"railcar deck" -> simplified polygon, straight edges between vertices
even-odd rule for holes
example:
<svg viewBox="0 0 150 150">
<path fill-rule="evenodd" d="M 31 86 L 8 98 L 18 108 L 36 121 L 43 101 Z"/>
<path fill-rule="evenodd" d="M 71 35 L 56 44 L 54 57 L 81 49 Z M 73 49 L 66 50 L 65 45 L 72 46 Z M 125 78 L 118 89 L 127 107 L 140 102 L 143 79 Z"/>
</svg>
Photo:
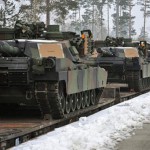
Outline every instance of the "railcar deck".
<svg viewBox="0 0 150 150">
<path fill-rule="evenodd" d="M 108 85 L 104 90 L 102 97 L 99 103 L 95 106 L 91 106 L 83 110 L 79 110 L 74 113 L 68 114 L 66 118 L 55 120 L 52 119 L 48 120 L 43 120 L 40 118 L 40 114 L 39 110 L 35 109 L 24 108 L 20 108 L 14 111 L 8 112 L 6 109 L 0 116 L 0 150 L 4 150 L 9 148 L 20 144 L 36 137 L 46 133 L 53 130 L 58 127 L 60 127 L 74 121 L 78 120 L 79 117 L 83 116 L 87 116 L 94 113 L 118 103 L 123 101 L 128 100 L 141 94 L 150 90 L 143 91 L 142 93 L 133 92 L 129 92 L 124 89 L 124 87 L 122 91 L 121 89 L 118 85 L 114 85 L 112 86 Z"/>
</svg>

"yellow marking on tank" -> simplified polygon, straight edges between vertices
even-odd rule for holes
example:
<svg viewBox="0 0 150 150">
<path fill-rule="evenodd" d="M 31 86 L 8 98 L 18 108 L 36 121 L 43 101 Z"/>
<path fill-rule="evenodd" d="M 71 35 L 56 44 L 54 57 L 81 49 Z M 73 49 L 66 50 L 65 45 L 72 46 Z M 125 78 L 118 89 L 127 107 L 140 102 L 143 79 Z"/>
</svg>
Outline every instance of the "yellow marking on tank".
<svg viewBox="0 0 150 150">
<path fill-rule="evenodd" d="M 139 57 L 139 54 L 137 49 L 135 48 L 126 48 L 124 49 L 125 57 Z"/>
<path fill-rule="evenodd" d="M 64 54 L 63 50 L 62 45 L 58 43 L 53 43 L 49 44 L 43 43 L 45 44 L 41 43 L 43 44 L 38 44 L 38 48 L 40 55 L 41 59 L 43 57 L 50 57 L 48 56 L 59 58 L 64 58 Z"/>
</svg>

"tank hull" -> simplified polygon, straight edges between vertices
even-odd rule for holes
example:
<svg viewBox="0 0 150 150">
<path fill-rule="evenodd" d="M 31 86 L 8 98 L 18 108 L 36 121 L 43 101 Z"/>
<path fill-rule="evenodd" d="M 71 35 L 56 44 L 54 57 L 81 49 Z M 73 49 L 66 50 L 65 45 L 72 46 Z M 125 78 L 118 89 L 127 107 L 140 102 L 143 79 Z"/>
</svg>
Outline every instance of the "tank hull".
<svg viewBox="0 0 150 150">
<path fill-rule="evenodd" d="M 0 103 L 7 104 L 5 103 L 10 104 L 26 105 L 37 105 L 37 102 L 35 101 L 34 94 L 31 90 L 31 88 L 25 87 L 21 87 L 17 86 L 19 87 L 15 86 L 17 87 L 0 87 Z"/>
<path fill-rule="evenodd" d="M 79 58 L 74 56 L 70 49 L 69 41 L 64 41 L 60 42 L 56 41 L 36 40 L 22 40 L 17 43 L 13 40 L 8 42 L 11 46 L 16 47 L 20 50 L 24 49 L 23 54 L 19 51 L 13 56 L 13 52 L 9 51 L 1 54 L 5 57 L 0 57 L 0 104 L 10 104 L 29 105 L 38 106 L 40 110 L 43 117 L 48 118 L 50 114 L 55 118 L 63 118 L 67 114 L 86 107 L 88 107 L 91 105 L 96 105 L 98 102 L 103 89 L 106 85 L 107 79 L 107 71 L 101 67 L 97 66 L 96 62 L 91 64 L 89 61 L 79 60 Z"/>
<path fill-rule="evenodd" d="M 98 62 L 100 66 L 101 67 L 108 71 L 108 77 L 107 81 L 109 82 L 113 82 L 124 83 L 126 82 L 125 77 L 125 60 L 121 58 L 104 57 L 106 58 L 102 58 L 98 59 Z"/>
</svg>

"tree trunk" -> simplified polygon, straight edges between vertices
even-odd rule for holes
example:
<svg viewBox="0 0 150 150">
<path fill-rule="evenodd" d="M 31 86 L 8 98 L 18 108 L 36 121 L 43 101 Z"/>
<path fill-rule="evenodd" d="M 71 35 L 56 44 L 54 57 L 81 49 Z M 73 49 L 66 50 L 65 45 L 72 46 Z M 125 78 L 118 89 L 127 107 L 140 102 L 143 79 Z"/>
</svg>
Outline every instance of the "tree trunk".
<svg viewBox="0 0 150 150">
<path fill-rule="evenodd" d="M 110 29 L 109 24 L 109 14 L 110 16 L 109 10 L 110 8 L 108 0 L 107 3 L 107 31 L 108 29 L 107 34 L 109 37 L 109 27 Z"/>
<path fill-rule="evenodd" d="M 50 23 L 50 15 L 49 6 L 50 0 L 46 0 L 46 7 L 47 5 L 46 10 L 46 25 L 47 27 Z"/>
<path fill-rule="evenodd" d="M 145 34 L 146 22 L 146 10 L 147 12 L 146 8 L 147 8 L 146 4 L 146 0 L 144 2 L 144 40 L 145 38 Z"/>
<path fill-rule="evenodd" d="M 94 3 L 92 9 L 93 9 L 92 12 L 93 10 L 92 15 L 92 33 L 94 33 Z"/>
<path fill-rule="evenodd" d="M 4 11 L 3 18 L 4 16 L 3 20 L 4 19 L 3 23 L 3 27 L 7 26 L 6 25 L 6 4 L 7 6 L 6 1 L 4 1 L 4 6 L 5 4 L 4 8 L 5 6 Z"/>
<path fill-rule="evenodd" d="M 131 27 L 132 29 L 131 25 L 132 27 L 131 22 L 131 12 L 132 6 L 131 5 L 131 1 L 129 0 L 129 38 L 131 38 Z"/>
<path fill-rule="evenodd" d="M 120 1 L 116 0 L 116 37 L 120 36 L 119 35 L 119 2 Z"/>
</svg>

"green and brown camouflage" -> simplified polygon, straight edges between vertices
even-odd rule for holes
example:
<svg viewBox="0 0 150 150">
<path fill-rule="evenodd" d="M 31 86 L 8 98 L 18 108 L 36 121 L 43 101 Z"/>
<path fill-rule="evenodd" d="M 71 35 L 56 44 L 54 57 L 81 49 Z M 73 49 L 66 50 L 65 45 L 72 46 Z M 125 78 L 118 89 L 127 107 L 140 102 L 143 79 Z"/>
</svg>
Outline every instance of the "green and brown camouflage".
<svg viewBox="0 0 150 150">
<path fill-rule="evenodd" d="M 54 118 L 60 118 L 65 117 L 65 115 L 71 112 L 88 107 L 91 105 L 96 105 L 98 102 L 104 87 L 106 86 L 107 78 L 107 72 L 102 68 L 97 65 L 94 59 L 90 60 L 86 58 L 81 58 L 76 48 L 70 44 L 69 40 L 55 41 L 57 40 L 37 40 L 22 39 L 18 40 L 7 40 L 1 41 L 0 46 L 0 55 L 1 53 L 0 62 L 0 103 L 12 103 L 30 105 L 36 105 L 40 108 L 41 112 L 46 119 L 51 113 Z"/>
<path fill-rule="evenodd" d="M 49 32 L 60 32 L 60 30 L 59 25 L 48 25 L 46 31 Z"/>
<path fill-rule="evenodd" d="M 0 28 L 0 40 L 9 40 L 14 39 L 14 29 L 8 28 Z"/>
<path fill-rule="evenodd" d="M 23 38 L 29 39 L 33 39 L 42 38 L 44 35 L 43 34 L 46 29 L 45 26 L 44 22 L 34 22 L 29 24 L 25 22 L 24 22 L 21 20 L 17 20 L 14 27 L 14 35 L 15 39 L 25 39 Z"/>
<path fill-rule="evenodd" d="M 105 68 L 108 72 L 108 82 L 111 82 L 124 83 L 128 84 L 129 89 L 131 89 L 135 91 L 141 91 L 150 87 L 150 62 L 148 58 L 148 53 L 147 55 L 148 48 L 146 42 L 147 41 L 142 41 L 138 42 L 132 42 L 127 44 L 132 45 L 132 47 L 126 47 L 121 46 L 115 47 L 102 47 L 98 48 L 99 55 L 97 61 L 101 67 Z"/>
<path fill-rule="evenodd" d="M 13 56 L 17 56 L 20 52 L 19 48 L 11 46 L 6 42 L 4 41 L 0 41 L 0 53 L 4 56 L 10 55 Z"/>
<path fill-rule="evenodd" d="M 105 40 L 95 40 L 95 48 L 104 47 L 120 47 L 118 46 L 122 47 L 120 46 L 129 47 L 133 47 L 134 46 L 135 48 L 136 44 L 135 46 L 133 42 L 132 44 L 132 39 L 130 38 L 118 37 L 114 38 L 114 37 L 107 36 Z"/>
</svg>

